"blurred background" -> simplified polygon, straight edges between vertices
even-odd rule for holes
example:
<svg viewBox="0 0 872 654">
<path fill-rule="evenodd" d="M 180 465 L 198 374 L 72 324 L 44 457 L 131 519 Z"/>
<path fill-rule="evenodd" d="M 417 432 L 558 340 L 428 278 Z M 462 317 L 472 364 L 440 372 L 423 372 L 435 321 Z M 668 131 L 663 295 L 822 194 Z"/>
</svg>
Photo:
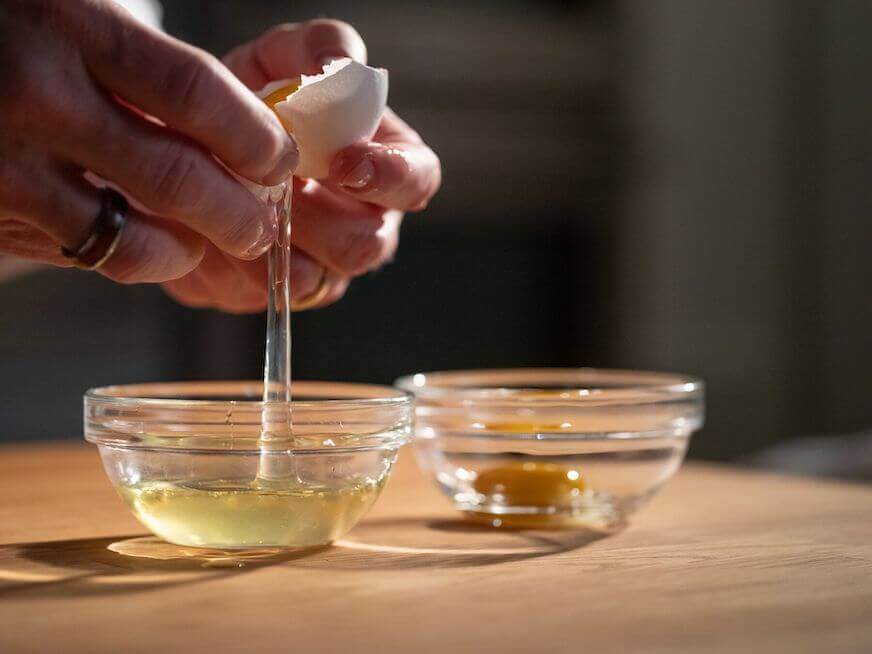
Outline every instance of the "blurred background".
<svg viewBox="0 0 872 654">
<path fill-rule="evenodd" d="M 758 0 L 752 4 L 712 0 L 606 0 L 390 2 L 384 1 L 166 0 L 163 23 L 169 32 L 219 55 L 276 23 L 329 15 L 353 23 L 368 42 L 371 63 L 391 70 L 391 103 L 442 156 L 445 185 L 428 210 L 407 218 L 396 262 L 354 284 L 344 300 L 329 309 L 294 315 L 294 364 L 297 377 L 389 382 L 403 373 L 435 369 L 517 366 L 596 366 L 670 370 L 702 376 L 708 384 L 708 423 L 693 441 L 691 456 L 856 478 L 872 478 L 872 230 L 872 87 L 870 79 L 872 4 L 863 0 Z M 260 377 L 265 319 L 178 308 L 155 287 L 119 287 L 95 274 L 48 270 L 20 276 L 0 285 L 0 441 L 81 437 L 81 393 L 87 386 L 152 380 Z"/>
</svg>

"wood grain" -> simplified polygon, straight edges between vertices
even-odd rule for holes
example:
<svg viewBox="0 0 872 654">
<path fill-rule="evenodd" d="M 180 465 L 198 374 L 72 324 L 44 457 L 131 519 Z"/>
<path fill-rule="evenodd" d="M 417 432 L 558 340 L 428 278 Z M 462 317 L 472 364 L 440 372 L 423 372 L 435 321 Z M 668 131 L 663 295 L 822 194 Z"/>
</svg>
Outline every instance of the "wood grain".
<svg viewBox="0 0 872 654">
<path fill-rule="evenodd" d="M 0 652 L 149 652 L 538 652 L 633 651 L 656 652 L 859 652 L 872 650 L 872 488 L 689 464 L 623 533 L 599 540 L 578 532 L 508 532 L 465 526 L 405 452 L 385 494 L 367 519 L 335 547 L 241 562 L 213 557 L 149 558 L 119 554 L 106 547 L 139 554 L 167 555 L 145 533 L 109 487 L 94 449 L 79 444 L 0 448 Z"/>
</svg>

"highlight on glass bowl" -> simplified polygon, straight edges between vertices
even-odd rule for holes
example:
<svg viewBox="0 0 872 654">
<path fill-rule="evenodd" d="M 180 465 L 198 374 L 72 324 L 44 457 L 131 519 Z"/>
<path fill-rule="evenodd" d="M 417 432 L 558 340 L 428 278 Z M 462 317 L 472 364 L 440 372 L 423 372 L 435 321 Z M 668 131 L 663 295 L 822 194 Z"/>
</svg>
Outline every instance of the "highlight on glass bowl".
<svg viewBox="0 0 872 654">
<path fill-rule="evenodd" d="M 457 508 L 473 519 L 499 527 L 575 527 L 606 531 L 617 529 L 673 476 L 683 460 L 692 433 L 702 427 L 704 390 L 701 380 L 677 374 L 595 369 L 509 369 L 420 373 L 398 379 L 397 386 L 416 395 L 416 425 L 413 443 L 419 465 L 431 475 Z"/>
<path fill-rule="evenodd" d="M 277 409 L 258 400 L 263 392 L 263 381 L 161 383 L 95 388 L 85 395 L 85 439 L 97 445 L 109 480 L 140 522 L 156 535 L 176 545 L 213 548 L 304 547 L 325 544 L 343 536 L 365 515 L 378 498 L 390 474 L 399 448 L 409 440 L 413 415 L 412 395 L 384 386 L 319 382 L 295 382 L 292 404 L 293 438 L 286 443 L 271 443 L 267 451 L 260 437 L 265 409 Z"/>
</svg>

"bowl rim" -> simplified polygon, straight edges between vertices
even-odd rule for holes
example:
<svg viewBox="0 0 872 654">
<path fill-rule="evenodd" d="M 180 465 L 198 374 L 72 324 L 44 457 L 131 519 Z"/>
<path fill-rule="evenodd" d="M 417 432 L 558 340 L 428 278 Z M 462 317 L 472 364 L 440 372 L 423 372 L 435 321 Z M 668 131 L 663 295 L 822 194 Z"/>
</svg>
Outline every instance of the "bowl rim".
<svg viewBox="0 0 872 654">
<path fill-rule="evenodd" d="M 242 410 L 262 410 L 264 406 L 281 403 L 268 403 L 261 400 L 244 400 L 230 394 L 231 389 L 249 391 L 254 396 L 263 392 L 263 382 L 252 380 L 182 380 L 184 381 L 150 382 L 101 386 L 88 389 L 84 395 L 86 405 L 122 406 L 127 409 L 148 408 L 218 410 L 230 405 Z M 292 387 L 302 387 L 302 396 L 312 394 L 320 388 L 328 388 L 377 392 L 385 393 L 380 397 L 354 397 L 300 400 L 292 398 L 291 405 L 295 411 L 308 409 L 373 408 L 390 408 L 414 403 L 414 394 L 399 388 L 385 385 L 351 382 L 334 382 L 315 380 L 295 380 Z M 199 388 L 201 396 L 211 391 L 216 393 L 216 399 L 186 398 L 159 395 L 147 396 L 148 389 L 158 389 L 162 387 L 168 389 Z M 221 391 L 228 393 L 226 399 L 221 399 Z"/>
<path fill-rule="evenodd" d="M 586 403 L 609 401 L 619 404 L 623 402 L 634 403 L 626 394 L 635 392 L 646 395 L 654 394 L 673 401 L 678 397 L 700 395 L 704 392 L 705 385 L 702 379 L 687 374 L 626 369 L 611 369 L 587 367 L 571 368 L 541 367 L 523 368 L 498 368 L 467 370 L 445 370 L 415 373 L 398 378 L 394 383 L 397 388 L 413 393 L 417 400 L 501 401 L 523 404 Z M 568 379 L 584 376 L 601 379 L 600 383 L 612 380 L 612 386 L 598 387 L 594 384 L 567 383 L 559 396 L 531 396 L 529 391 L 542 390 L 542 384 L 501 386 L 497 383 L 453 385 L 449 382 L 468 376 L 481 377 L 504 377 L 512 374 L 528 378 L 539 376 L 564 377 Z M 634 377 L 637 381 L 633 383 L 620 383 L 621 378 Z M 437 384 L 430 384 L 429 380 L 434 380 Z"/>
<path fill-rule="evenodd" d="M 86 392 L 84 399 L 84 439 L 97 445 L 130 449 L 211 452 L 227 452 L 236 454 L 263 453 L 260 437 L 265 411 L 287 411 L 288 403 L 243 399 L 263 393 L 263 381 L 190 381 L 185 382 L 163 382 L 96 387 Z M 294 382 L 300 395 L 327 399 L 291 400 L 290 410 L 301 429 L 291 438 L 274 444 L 275 452 L 337 452 L 353 450 L 396 448 L 408 441 L 414 416 L 414 395 L 388 386 L 339 382 Z"/>
</svg>

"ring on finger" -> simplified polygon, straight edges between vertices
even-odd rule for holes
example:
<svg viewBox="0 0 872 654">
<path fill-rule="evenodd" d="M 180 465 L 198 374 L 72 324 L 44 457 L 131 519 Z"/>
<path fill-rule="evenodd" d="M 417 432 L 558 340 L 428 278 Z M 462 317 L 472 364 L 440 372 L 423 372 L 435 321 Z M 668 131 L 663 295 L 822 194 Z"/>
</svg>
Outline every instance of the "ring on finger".
<svg viewBox="0 0 872 654">
<path fill-rule="evenodd" d="M 129 205 L 125 197 L 117 191 L 105 186 L 100 192 L 100 207 L 97 215 L 92 224 L 90 232 L 82 244 L 74 250 L 64 247 L 60 248 L 62 255 L 73 262 L 76 267 L 86 270 L 94 270 L 106 263 L 116 250 L 126 223 Z"/>
<path fill-rule="evenodd" d="M 296 301 L 291 301 L 291 307 L 292 311 L 303 311 L 314 307 L 321 303 L 328 294 L 331 288 L 331 284 L 330 273 L 326 267 L 322 267 L 322 271 L 319 280 L 318 284 L 314 291 Z"/>
</svg>

